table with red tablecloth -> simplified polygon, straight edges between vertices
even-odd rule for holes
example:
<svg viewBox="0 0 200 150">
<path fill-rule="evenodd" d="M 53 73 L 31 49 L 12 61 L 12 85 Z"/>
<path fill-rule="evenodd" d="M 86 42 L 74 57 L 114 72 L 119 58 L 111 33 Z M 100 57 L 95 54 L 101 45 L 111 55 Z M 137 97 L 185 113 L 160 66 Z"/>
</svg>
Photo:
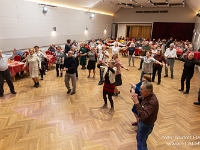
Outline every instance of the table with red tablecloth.
<svg viewBox="0 0 200 150">
<path fill-rule="evenodd" d="M 22 71 L 23 71 L 24 64 L 23 62 L 15 61 L 11 61 L 13 62 L 8 63 L 8 69 L 10 70 L 11 76 L 12 76 L 14 81 L 15 81 L 15 77 L 16 73 L 18 73 Z M 28 66 L 24 69 L 24 70 L 28 70 Z"/>
</svg>

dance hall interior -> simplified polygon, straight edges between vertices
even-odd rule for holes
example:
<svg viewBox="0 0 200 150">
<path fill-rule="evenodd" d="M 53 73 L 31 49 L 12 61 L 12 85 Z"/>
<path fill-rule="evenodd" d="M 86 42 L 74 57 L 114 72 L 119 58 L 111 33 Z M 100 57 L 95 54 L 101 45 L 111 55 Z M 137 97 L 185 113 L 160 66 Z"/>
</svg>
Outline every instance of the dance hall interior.
<svg viewBox="0 0 200 150">
<path fill-rule="evenodd" d="M 195 0 L 0 0 L 0 150 L 181 150 L 200 150 L 200 0 Z"/>
</svg>

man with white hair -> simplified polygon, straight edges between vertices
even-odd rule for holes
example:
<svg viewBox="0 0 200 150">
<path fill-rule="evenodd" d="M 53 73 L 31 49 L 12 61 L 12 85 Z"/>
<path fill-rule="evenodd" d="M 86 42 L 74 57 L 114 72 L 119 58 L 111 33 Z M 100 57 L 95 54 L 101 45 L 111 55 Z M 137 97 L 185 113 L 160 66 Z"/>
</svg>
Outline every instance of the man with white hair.
<svg viewBox="0 0 200 150">
<path fill-rule="evenodd" d="M 175 44 L 171 43 L 169 48 L 167 48 L 165 53 L 164 54 L 165 58 L 166 56 L 166 61 L 169 66 L 170 66 L 171 78 L 173 79 L 174 78 L 173 71 L 173 69 L 176 56 L 177 58 L 176 49 L 174 49 L 174 45 Z M 163 77 L 168 77 L 168 67 L 165 67 L 165 76 Z"/>
<path fill-rule="evenodd" d="M 0 49 L 0 97 L 3 97 L 4 91 L 3 87 L 4 83 L 4 79 L 5 79 L 10 89 L 10 91 L 12 94 L 16 94 L 15 89 L 14 91 L 14 87 L 11 76 L 10 71 L 8 68 L 8 62 L 9 56 L 4 55 L 3 57 L 2 52 Z"/>
</svg>

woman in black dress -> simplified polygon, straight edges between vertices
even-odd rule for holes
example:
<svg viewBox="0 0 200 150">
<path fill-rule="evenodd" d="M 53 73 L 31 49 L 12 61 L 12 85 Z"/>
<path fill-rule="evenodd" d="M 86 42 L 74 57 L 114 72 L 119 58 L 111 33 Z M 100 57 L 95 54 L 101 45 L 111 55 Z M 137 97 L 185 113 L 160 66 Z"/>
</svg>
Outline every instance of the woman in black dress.
<svg viewBox="0 0 200 150">
<path fill-rule="evenodd" d="M 181 89 L 179 89 L 179 91 L 183 91 L 184 89 L 184 82 L 186 79 L 186 91 L 182 93 L 184 94 L 188 94 L 190 89 L 190 81 L 192 77 L 193 77 L 195 64 L 200 66 L 200 61 L 195 60 L 194 57 L 194 52 L 193 54 L 192 52 L 188 54 L 187 58 L 179 58 L 180 60 L 185 62 L 184 64 L 184 68 L 182 73 L 181 82 Z"/>
<path fill-rule="evenodd" d="M 108 64 L 108 65 L 104 63 L 102 64 L 105 66 L 101 66 L 101 69 L 104 70 L 103 75 L 103 77 L 105 80 L 103 87 L 103 92 L 104 104 L 99 108 L 107 108 L 107 94 L 111 105 L 111 107 L 108 113 L 110 113 L 114 112 L 114 103 L 112 97 L 114 94 L 115 85 L 115 81 L 116 67 L 114 67 L 115 62 L 114 60 L 110 60 Z"/>
</svg>

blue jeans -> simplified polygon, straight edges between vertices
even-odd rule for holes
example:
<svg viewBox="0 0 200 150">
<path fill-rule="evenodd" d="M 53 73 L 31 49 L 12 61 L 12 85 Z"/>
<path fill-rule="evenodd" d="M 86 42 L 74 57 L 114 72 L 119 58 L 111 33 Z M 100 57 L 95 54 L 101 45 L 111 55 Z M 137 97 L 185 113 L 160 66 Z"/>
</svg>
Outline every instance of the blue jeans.
<svg viewBox="0 0 200 150">
<path fill-rule="evenodd" d="M 145 71 L 142 71 L 140 77 L 140 81 L 142 81 L 142 79 L 145 73 L 143 72 Z"/>
<path fill-rule="evenodd" d="M 152 131 L 154 126 L 154 124 L 150 124 L 150 125 L 145 124 L 140 121 L 139 121 L 138 125 L 138 129 L 136 138 L 137 140 L 137 150 L 148 150 L 146 142 L 149 135 Z"/>
</svg>

